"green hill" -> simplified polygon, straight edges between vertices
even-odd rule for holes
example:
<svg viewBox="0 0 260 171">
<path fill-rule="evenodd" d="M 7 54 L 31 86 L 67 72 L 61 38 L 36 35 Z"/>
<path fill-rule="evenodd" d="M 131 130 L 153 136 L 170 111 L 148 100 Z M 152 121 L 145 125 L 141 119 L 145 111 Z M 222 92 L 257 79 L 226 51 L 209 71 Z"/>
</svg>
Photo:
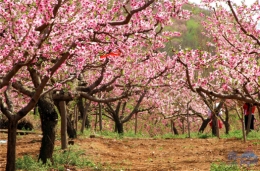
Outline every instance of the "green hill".
<svg viewBox="0 0 260 171">
<path fill-rule="evenodd" d="M 212 51 L 215 49 L 210 48 L 206 45 L 209 40 L 210 42 L 210 39 L 204 35 L 203 36 L 203 32 L 205 32 L 205 30 L 202 25 L 201 22 L 207 18 L 201 16 L 200 14 L 202 13 L 206 16 L 210 16 L 210 11 L 191 5 L 185 5 L 184 8 L 192 12 L 192 14 L 189 20 L 174 20 L 174 24 L 169 27 L 164 28 L 169 31 L 177 31 L 181 33 L 181 36 L 176 38 L 172 38 L 166 45 L 165 49 L 168 53 L 170 55 L 173 53 L 172 50 L 177 50 L 181 47 L 183 49 L 187 48 L 190 49 L 199 49 L 208 51 Z"/>
</svg>

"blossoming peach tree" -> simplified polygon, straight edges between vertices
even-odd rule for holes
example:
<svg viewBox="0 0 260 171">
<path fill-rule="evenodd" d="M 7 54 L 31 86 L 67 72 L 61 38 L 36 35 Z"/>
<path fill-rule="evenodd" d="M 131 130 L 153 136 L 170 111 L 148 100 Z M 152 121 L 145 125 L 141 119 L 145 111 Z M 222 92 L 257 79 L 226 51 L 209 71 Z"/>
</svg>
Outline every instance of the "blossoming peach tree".
<svg viewBox="0 0 260 171">
<path fill-rule="evenodd" d="M 176 53 L 176 59 L 186 73 L 186 81 L 192 91 L 197 93 L 204 99 L 217 98 L 223 100 L 227 99 L 238 100 L 244 102 L 259 104 L 259 62 L 260 30 L 257 26 L 259 22 L 260 5 L 258 0 L 251 4 L 245 4 L 245 0 L 239 4 L 234 1 L 227 1 L 203 0 L 201 5 L 212 11 L 212 15 L 208 17 L 202 15 L 206 20 L 202 23 L 206 30 L 204 34 L 210 37 L 213 41 L 208 43 L 209 46 L 213 46 L 216 50 L 213 52 L 205 52 L 198 50 L 181 50 Z M 210 107 L 209 103 L 205 101 L 208 107 Z"/>
<path fill-rule="evenodd" d="M 31 0 L 19 1 L 5 0 L 0 3 L 0 90 L 1 94 L 0 101 L 1 112 L 9 119 L 8 134 L 7 159 L 6 170 L 15 171 L 16 131 L 17 122 L 22 118 L 38 104 L 42 122 L 43 130 L 44 126 L 52 136 L 41 147 L 39 159 L 45 162 L 47 158 L 51 158 L 53 150 L 55 137 L 55 126 L 57 122 L 57 113 L 55 111 L 51 92 L 65 83 L 69 80 L 75 79 L 81 72 L 90 66 L 95 66 L 102 65 L 102 61 L 99 57 L 108 54 L 120 54 L 120 58 L 125 58 L 120 62 L 128 62 L 127 59 L 132 60 L 146 59 L 152 53 L 162 46 L 165 39 L 162 35 L 164 26 L 169 25 L 174 18 L 186 18 L 190 14 L 181 9 L 182 5 L 187 1 L 151 0 L 111 1 L 107 0 L 95 0 L 97 1 L 85 0 L 78 1 L 70 0 Z M 43 132 L 43 142 L 47 140 L 45 135 Z M 168 36 L 174 36 L 174 34 L 169 33 Z M 117 66 L 123 64 L 118 61 Z"/>
</svg>

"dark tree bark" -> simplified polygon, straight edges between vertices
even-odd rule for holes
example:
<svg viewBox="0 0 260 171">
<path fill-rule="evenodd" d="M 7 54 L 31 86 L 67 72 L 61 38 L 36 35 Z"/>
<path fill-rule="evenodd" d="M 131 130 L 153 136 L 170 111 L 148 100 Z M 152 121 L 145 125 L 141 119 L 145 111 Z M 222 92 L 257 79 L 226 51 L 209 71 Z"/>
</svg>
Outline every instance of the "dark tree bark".
<svg viewBox="0 0 260 171">
<path fill-rule="evenodd" d="M 113 131 L 120 133 L 118 134 L 123 134 L 124 132 L 123 128 L 123 124 L 122 120 L 123 116 L 121 118 L 120 115 L 120 109 L 122 102 L 118 102 L 115 111 L 113 108 L 109 103 L 106 103 L 108 107 L 108 110 L 113 119 L 113 120 L 115 123 L 115 130 Z"/>
<path fill-rule="evenodd" d="M 229 118 L 229 111 L 226 105 L 225 106 L 225 113 L 226 119 L 225 120 L 221 118 L 223 117 L 220 117 L 222 122 L 224 123 L 225 129 L 225 133 L 228 134 L 229 134 L 230 129 Z"/>
<path fill-rule="evenodd" d="M 205 119 L 204 118 L 201 126 L 199 130 L 200 133 L 203 133 L 204 131 L 211 119 L 209 118 Z"/>
<path fill-rule="evenodd" d="M 99 103 L 98 102 L 99 106 L 99 123 L 100 131 L 102 131 L 102 105 Z"/>
<path fill-rule="evenodd" d="M 7 158 L 6 171 L 15 171 L 15 167 L 16 151 L 16 141 L 17 125 L 18 122 L 15 117 L 11 118 L 13 119 L 9 119 L 8 130 L 8 135 L 7 152 Z"/>
<path fill-rule="evenodd" d="M 84 108 L 83 99 L 84 98 L 80 97 L 77 104 L 80 115 L 80 119 L 82 119 L 84 114 Z"/>
<path fill-rule="evenodd" d="M 182 134 L 186 133 L 185 132 L 185 127 L 184 122 L 185 120 L 182 116 L 181 120 L 182 124 Z"/>
<path fill-rule="evenodd" d="M 76 128 L 75 130 L 73 123 L 73 122 L 70 117 L 67 117 L 67 133 L 70 139 L 71 138 L 72 139 L 77 138 Z"/>
<path fill-rule="evenodd" d="M 81 119 L 84 119 L 84 115 L 86 108 L 85 110 L 86 106 L 84 108 L 83 98 L 80 97 L 77 105 L 78 105 L 80 115 Z M 87 115 L 87 111 L 86 110 L 85 122 L 85 126 L 87 129 L 90 128 L 90 123 L 89 119 Z"/>
<path fill-rule="evenodd" d="M 137 128 L 138 120 L 138 116 L 136 112 L 135 117 L 135 134 L 137 134 Z"/>
<path fill-rule="evenodd" d="M 77 121 L 76 117 L 78 116 L 73 117 L 76 119 L 74 120 L 72 120 L 72 116 L 68 114 L 67 113 L 66 122 L 67 129 L 66 129 L 68 137 L 72 139 L 75 138 L 77 138 L 77 132 L 75 128 L 74 127 L 75 123 L 73 122 L 77 122 Z M 62 111 L 60 108 L 59 102 L 60 102 L 59 100 L 55 100 L 54 102 L 55 106 L 58 108 L 60 115 Z M 68 102 L 70 101 L 66 101 L 66 104 L 70 103 Z"/>
<path fill-rule="evenodd" d="M 55 109 L 55 106 L 53 101 L 49 96 L 49 94 L 48 94 L 41 97 L 38 102 L 38 108 L 41 120 L 42 131 L 43 135 L 40 149 L 39 160 L 40 160 L 44 163 L 48 162 L 47 161 L 47 159 L 50 159 L 52 162 L 52 157 L 54 148 L 55 138 L 55 128 L 57 124 L 58 119 L 58 115 Z"/>
<path fill-rule="evenodd" d="M 59 111 L 61 118 L 61 147 L 63 150 L 66 149 L 68 144 L 67 143 L 67 114 L 66 105 L 65 101 L 60 101 L 58 107 L 59 107 Z"/>
<path fill-rule="evenodd" d="M 178 131 L 173 120 L 171 120 L 171 122 L 172 130 L 175 135 L 179 135 Z"/>
<path fill-rule="evenodd" d="M 86 103 L 84 109 L 83 117 L 82 120 L 81 131 L 83 134 L 85 127 L 90 128 L 90 125 L 88 118 L 88 111 L 90 106 L 90 102 L 88 103 Z M 88 125 L 89 125 L 89 126 L 85 126 Z"/>
<path fill-rule="evenodd" d="M 225 128 L 225 132 L 227 135 L 228 133 L 229 135 L 230 125 L 226 120 L 224 123 L 223 121 Z"/>
<path fill-rule="evenodd" d="M 212 135 L 219 137 L 218 120 L 215 114 L 212 114 Z"/>
<path fill-rule="evenodd" d="M 116 130 L 119 134 L 123 134 L 124 132 L 123 127 L 123 123 L 119 121 L 121 120 L 117 119 L 115 121 L 115 132 Z"/>
</svg>

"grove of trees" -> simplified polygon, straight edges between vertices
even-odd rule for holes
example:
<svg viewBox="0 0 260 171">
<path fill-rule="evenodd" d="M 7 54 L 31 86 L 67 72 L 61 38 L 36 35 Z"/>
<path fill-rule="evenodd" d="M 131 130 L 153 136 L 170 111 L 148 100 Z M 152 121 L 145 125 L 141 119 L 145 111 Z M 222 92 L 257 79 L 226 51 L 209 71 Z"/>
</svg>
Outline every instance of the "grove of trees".
<svg viewBox="0 0 260 171">
<path fill-rule="evenodd" d="M 206 115 L 208 107 L 213 113 L 213 122 L 212 131 L 213 135 L 219 136 L 217 120 L 222 119 L 228 134 L 230 128 L 229 117 L 229 111 L 237 110 L 236 106 L 248 102 L 260 106 L 259 75 L 260 31 L 257 27 L 259 19 L 260 5 L 258 0 L 249 5 L 228 0 L 203 0 L 200 5 L 203 9 L 201 13 L 194 9 L 199 9 L 191 5 L 187 6 L 188 1 L 180 0 L 126 0 L 122 1 L 112 0 L 31 0 L 18 1 L 10 0 L 1 0 L 0 5 L 0 102 L 1 117 L 8 118 L 8 137 L 6 170 L 15 171 L 17 123 L 33 110 L 40 112 L 41 126 L 43 136 L 40 149 L 39 160 L 45 163 L 52 158 L 54 148 L 55 132 L 59 113 L 61 116 L 62 134 L 62 148 L 66 148 L 67 132 L 70 138 L 75 138 L 77 133 L 73 127 L 74 122 L 67 112 L 67 105 L 77 108 L 79 116 L 72 119 L 82 119 L 82 132 L 91 126 L 88 113 L 95 112 L 102 131 L 102 117 L 106 117 L 114 123 L 116 131 L 122 135 L 124 131 L 124 124 L 135 118 L 144 115 L 154 115 L 162 117 L 170 122 L 174 128 L 175 121 L 187 120 L 189 128 L 192 122 L 202 123 L 200 130 L 202 133 L 209 121 Z M 178 44 L 178 37 L 183 36 L 176 29 L 176 21 L 186 22 L 188 34 L 182 38 L 190 43 Z M 201 23 L 195 23 L 193 15 L 194 11 L 203 19 Z M 216 116 L 221 109 L 225 109 L 225 114 L 221 117 Z M 217 108 L 216 102 L 221 103 Z M 194 27 L 200 30 L 195 32 Z"/>
</svg>

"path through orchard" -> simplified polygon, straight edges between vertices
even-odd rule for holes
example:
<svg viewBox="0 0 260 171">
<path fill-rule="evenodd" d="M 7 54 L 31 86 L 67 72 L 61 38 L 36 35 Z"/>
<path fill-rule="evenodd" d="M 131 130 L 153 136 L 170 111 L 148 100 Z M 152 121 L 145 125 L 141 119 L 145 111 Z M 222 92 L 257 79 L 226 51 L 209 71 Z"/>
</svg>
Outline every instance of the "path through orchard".
<svg viewBox="0 0 260 171">
<path fill-rule="evenodd" d="M 249 141 L 245 144 L 239 139 L 219 139 L 215 138 L 203 139 L 137 139 L 130 138 L 118 139 L 111 139 L 99 137 L 92 138 L 86 137 L 87 138 L 79 137 L 75 142 L 75 146 L 85 151 L 85 155 L 95 163 L 99 163 L 102 169 L 113 170 L 160 170 L 164 171 L 171 170 L 210 170 L 210 165 L 214 162 L 229 162 L 227 157 L 230 152 L 236 152 L 239 156 L 249 149 L 253 150 L 256 155 L 260 156 L 260 140 L 253 140 Z M 20 157 L 27 154 L 36 157 L 38 154 L 41 139 L 40 135 L 31 134 L 29 135 L 18 136 L 17 141 L 17 155 Z M 0 170 L 4 170 L 6 151 L 6 144 L 0 144 Z M 254 170 L 260 170 L 260 161 L 254 168 Z M 0 139 L 6 138 L 6 134 L 0 133 Z M 60 144 L 59 140 L 56 141 L 56 146 Z M 81 169 L 69 168 L 72 170 L 83 170 Z M 85 170 L 92 170 L 90 169 L 82 169 Z"/>
</svg>

